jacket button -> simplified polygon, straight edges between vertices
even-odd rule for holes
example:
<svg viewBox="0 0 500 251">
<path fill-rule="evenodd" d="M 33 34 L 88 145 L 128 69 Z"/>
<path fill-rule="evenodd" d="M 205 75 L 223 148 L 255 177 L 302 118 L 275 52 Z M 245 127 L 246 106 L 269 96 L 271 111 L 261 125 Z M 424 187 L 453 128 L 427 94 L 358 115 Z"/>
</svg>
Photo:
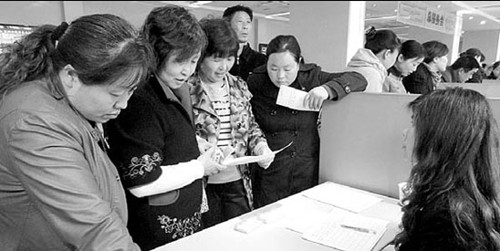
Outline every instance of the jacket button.
<svg viewBox="0 0 500 251">
<path fill-rule="evenodd" d="M 351 92 L 351 90 L 349 86 L 345 86 L 345 89 L 344 87 L 346 94 L 347 92 L 347 94 Z"/>
</svg>

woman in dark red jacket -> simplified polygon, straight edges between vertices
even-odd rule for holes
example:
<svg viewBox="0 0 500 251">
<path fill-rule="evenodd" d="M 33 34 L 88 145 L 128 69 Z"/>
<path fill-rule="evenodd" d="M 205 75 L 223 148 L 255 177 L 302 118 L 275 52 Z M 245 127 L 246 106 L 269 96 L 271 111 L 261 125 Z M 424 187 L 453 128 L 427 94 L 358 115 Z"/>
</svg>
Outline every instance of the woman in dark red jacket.
<svg viewBox="0 0 500 251">
<path fill-rule="evenodd" d="M 266 65 L 256 68 L 248 80 L 249 89 L 253 95 L 251 102 L 256 121 L 264 132 L 271 149 L 278 149 L 293 141 L 292 145 L 276 155 L 274 161 L 269 168 L 265 169 L 257 167 L 252 169 L 254 202 L 256 207 L 260 207 L 314 186 L 318 184 L 319 158 L 318 112 L 297 110 L 275 104 L 281 84 L 290 87 L 308 92 L 305 101 L 305 105 L 311 108 L 319 109 L 325 99 L 338 100 L 352 91 L 362 91 L 366 88 L 367 82 L 363 76 L 356 72 L 334 73 L 322 72 L 320 67 L 314 64 L 305 64 L 302 59 L 300 47 L 295 37 L 290 35 L 280 35 L 271 40 L 267 49 L 268 60 Z"/>
</svg>

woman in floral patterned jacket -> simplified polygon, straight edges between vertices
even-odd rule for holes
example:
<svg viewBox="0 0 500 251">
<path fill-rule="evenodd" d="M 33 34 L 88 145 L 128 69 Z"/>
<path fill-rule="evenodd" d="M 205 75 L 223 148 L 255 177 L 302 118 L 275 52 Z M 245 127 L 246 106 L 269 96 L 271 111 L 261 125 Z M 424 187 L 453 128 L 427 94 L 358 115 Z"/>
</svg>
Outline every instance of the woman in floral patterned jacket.
<svg viewBox="0 0 500 251">
<path fill-rule="evenodd" d="M 274 160 L 274 155 L 268 146 L 263 134 L 254 118 L 250 103 L 251 95 L 245 81 L 239 77 L 232 76 L 229 71 L 234 63 L 236 53 L 238 49 L 238 41 L 235 33 L 223 19 L 205 19 L 200 22 L 208 39 L 208 45 L 200 59 L 197 73 L 188 81 L 192 84 L 191 93 L 196 131 L 199 138 L 200 151 L 204 151 L 206 145 L 215 145 L 220 148 L 221 157 L 227 159 L 249 155 L 266 155 L 270 156 L 258 164 L 265 169 Z M 229 166 L 219 173 L 208 176 L 206 190 L 209 209 L 202 217 L 204 226 L 208 227 L 250 211 L 252 207 L 252 194 L 247 165 Z"/>
</svg>

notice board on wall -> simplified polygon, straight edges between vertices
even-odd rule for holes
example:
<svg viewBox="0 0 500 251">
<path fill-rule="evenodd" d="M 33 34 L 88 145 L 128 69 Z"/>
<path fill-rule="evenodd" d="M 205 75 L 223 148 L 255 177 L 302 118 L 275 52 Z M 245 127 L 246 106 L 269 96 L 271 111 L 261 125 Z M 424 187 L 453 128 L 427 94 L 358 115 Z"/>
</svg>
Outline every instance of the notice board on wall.
<svg viewBox="0 0 500 251">
<path fill-rule="evenodd" d="M 1 53 L 4 47 L 9 44 L 13 43 L 19 39 L 23 36 L 28 34 L 32 32 L 36 27 L 34 26 L 30 26 L 11 24 L 0 24 L 0 53 Z"/>
</svg>

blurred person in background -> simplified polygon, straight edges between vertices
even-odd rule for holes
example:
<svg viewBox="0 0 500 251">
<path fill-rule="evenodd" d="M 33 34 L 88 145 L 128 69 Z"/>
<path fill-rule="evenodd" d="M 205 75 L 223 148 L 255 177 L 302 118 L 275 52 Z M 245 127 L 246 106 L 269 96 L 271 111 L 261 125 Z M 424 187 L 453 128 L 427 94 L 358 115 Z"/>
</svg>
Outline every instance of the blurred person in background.
<svg viewBox="0 0 500 251">
<path fill-rule="evenodd" d="M 249 44 L 248 40 L 252 31 L 253 11 L 248 7 L 241 5 L 236 5 L 226 9 L 223 13 L 223 18 L 230 22 L 232 28 L 233 28 L 237 35 L 239 43 L 239 48 L 237 52 L 236 59 L 234 64 L 230 71 L 231 74 L 235 76 L 240 76 L 243 80 L 247 81 L 248 77 L 256 67 L 265 64 L 266 60 L 266 55 L 252 49 Z"/>
<path fill-rule="evenodd" d="M 416 70 L 417 66 L 423 61 L 425 54 L 425 50 L 423 46 L 418 42 L 414 40 L 408 40 L 403 42 L 401 47 L 400 52 L 395 63 L 388 71 L 388 75 L 384 83 L 383 90 L 384 92 L 401 93 L 407 93 L 407 92 L 402 82 L 403 77 L 407 76 Z"/>
<path fill-rule="evenodd" d="M 403 78 L 403 84 L 407 92 L 414 94 L 424 94 L 432 91 L 442 82 L 442 76 L 441 72 L 445 71 L 448 63 L 448 58 L 447 58 L 449 51 L 448 47 L 444 44 L 438 41 L 432 40 L 434 41 L 429 41 L 422 44 L 425 50 L 425 57 L 423 61 L 413 73 Z"/>
</svg>

